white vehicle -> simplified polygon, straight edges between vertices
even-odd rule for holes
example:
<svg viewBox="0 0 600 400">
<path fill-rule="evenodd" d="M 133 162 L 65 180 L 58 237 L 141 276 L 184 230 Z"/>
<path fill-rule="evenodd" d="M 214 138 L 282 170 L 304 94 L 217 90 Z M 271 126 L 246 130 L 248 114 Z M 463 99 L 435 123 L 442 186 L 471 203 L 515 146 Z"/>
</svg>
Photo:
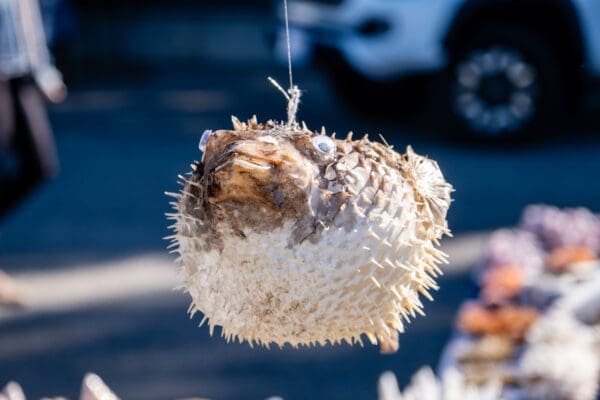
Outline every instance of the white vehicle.
<svg viewBox="0 0 600 400">
<path fill-rule="evenodd" d="M 443 78 L 436 81 L 434 97 L 439 105 L 437 118 L 448 126 L 459 127 L 470 134 L 490 137 L 515 135 L 534 132 L 553 126 L 563 112 L 578 101 L 588 77 L 600 77 L 600 0 L 292 0 L 288 0 L 293 55 L 296 63 L 325 57 L 327 64 L 339 59 L 353 75 L 338 73 L 332 75 L 340 86 L 363 88 L 356 78 L 377 84 L 394 82 L 400 78 L 431 73 Z M 276 43 L 277 56 L 286 61 L 284 32 L 279 31 Z"/>
</svg>

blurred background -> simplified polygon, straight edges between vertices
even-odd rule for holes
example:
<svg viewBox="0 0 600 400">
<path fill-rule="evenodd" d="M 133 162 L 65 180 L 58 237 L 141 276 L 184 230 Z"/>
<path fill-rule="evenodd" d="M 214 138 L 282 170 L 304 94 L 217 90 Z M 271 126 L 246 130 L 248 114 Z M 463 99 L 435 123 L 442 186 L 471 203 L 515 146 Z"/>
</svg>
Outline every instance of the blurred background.
<svg viewBox="0 0 600 400">
<path fill-rule="evenodd" d="M 375 380 L 385 369 L 395 371 L 402 385 L 421 364 L 435 365 L 450 333 L 457 305 L 471 290 L 468 274 L 487 231 L 516 223 L 523 206 L 533 203 L 588 207 L 600 212 L 600 184 L 595 176 L 600 169 L 600 93 L 595 89 L 600 70 L 600 4 L 594 1 L 429 0 L 425 1 L 347 0 L 289 1 L 294 80 L 304 92 L 298 117 L 314 130 L 326 125 L 328 131 L 381 134 L 399 150 L 408 145 L 436 160 L 456 190 L 448 221 L 455 235 L 444 244 L 452 259 L 434 303 L 427 305 L 428 318 L 417 319 L 402 336 L 398 354 L 382 357 L 374 347 L 264 350 L 226 342 L 186 316 L 188 297 L 172 289 L 176 284 L 172 260 L 165 249 L 167 199 L 162 192 L 177 190 L 176 177 L 200 156 L 197 145 L 203 130 L 230 127 L 230 116 L 284 119 L 285 100 L 265 79 L 271 75 L 284 85 L 288 80 L 280 4 L 259 0 L 192 1 L 80 0 L 40 0 L 46 35 L 69 92 L 65 102 L 47 106 L 60 161 L 60 172 L 0 220 L 0 268 L 21 282 L 25 291 L 23 309 L 0 308 L 0 385 L 11 378 L 21 383 L 32 398 L 50 394 L 74 396 L 84 372 L 96 371 L 125 399 L 160 399 L 197 395 L 222 399 L 261 398 L 276 394 L 288 399 L 325 398 L 376 398 Z"/>
</svg>

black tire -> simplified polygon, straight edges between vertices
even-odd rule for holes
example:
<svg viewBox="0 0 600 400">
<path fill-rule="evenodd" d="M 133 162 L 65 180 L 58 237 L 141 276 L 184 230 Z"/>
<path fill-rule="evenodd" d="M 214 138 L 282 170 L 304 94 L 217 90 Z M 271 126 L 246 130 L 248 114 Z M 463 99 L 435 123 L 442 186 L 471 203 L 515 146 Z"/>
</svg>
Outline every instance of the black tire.
<svg viewBox="0 0 600 400">
<path fill-rule="evenodd" d="M 561 122 L 564 108 L 564 81 L 558 57 L 549 42 L 533 30 L 517 25 L 492 24 L 470 34 L 455 48 L 449 49 L 451 60 L 441 79 L 442 92 L 431 93 L 435 101 L 439 124 L 437 128 L 454 137 L 459 136 L 483 140 L 520 140 L 555 133 Z M 496 73 L 480 72 L 486 68 L 478 68 L 479 78 L 468 77 L 477 67 L 492 65 L 489 70 Z M 485 89 L 495 84 L 498 96 L 488 96 L 492 91 Z M 522 71 L 521 76 L 507 72 L 516 70 Z"/>
</svg>

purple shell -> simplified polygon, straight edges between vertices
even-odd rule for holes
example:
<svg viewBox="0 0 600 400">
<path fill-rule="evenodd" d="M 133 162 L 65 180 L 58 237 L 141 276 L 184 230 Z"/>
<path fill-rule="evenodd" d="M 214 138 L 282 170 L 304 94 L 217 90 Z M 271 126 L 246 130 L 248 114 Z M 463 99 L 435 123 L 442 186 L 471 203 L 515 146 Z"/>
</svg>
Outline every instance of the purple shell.
<svg viewBox="0 0 600 400">
<path fill-rule="evenodd" d="M 550 249 L 562 246 L 585 246 L 597 253 L 600 251 L 600 218 L 585 208 L 564 209 L 562 210 L 556 207 L 543 205 L 531 205 L 526 208 L 523 213 L 521 218 L 520 227 L 523 229 L 533 233 L 539 237 L 546 249 Z"/>
<path fill-rule="evenodd" d="M 534 234 L 520 229 L 501 229 L 493 233 L 489 238 L 483 249 L 483 256 L 479 275 L 489 269 L 502 265 L 508 264 L 522 268 L 526 276 L 534 276 L 540 273 L 543 268 L 545 255 L 541 245 Z"/>
</svg>

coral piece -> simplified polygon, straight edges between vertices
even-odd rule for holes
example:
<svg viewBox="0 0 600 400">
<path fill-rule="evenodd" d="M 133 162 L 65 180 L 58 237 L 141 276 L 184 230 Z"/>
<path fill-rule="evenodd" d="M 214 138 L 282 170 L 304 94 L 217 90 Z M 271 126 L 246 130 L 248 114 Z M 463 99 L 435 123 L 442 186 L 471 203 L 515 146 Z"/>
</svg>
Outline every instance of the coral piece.
<svg viewBox="0 0 600 400">
<path fill-rule="evenodd" d="M 98 375 L 92 373 L 88 373 L 84 378 L 82 383 L 80 395 L 80 400 L 117 400 L 119 399 L 116 395 L 104 382 Z"/>
<path fill-rule="evenodd" d="M 538 312 L 534 308 L 508 305 L 492 308 L 488 308 L 475 302 L 469 302 L 460 311 L 457 324 L 460 330 L 466 333 L 474 335 L 506 335 L 517 340 L 522 340 L 528 329 L 538 316 Z"/>
<path fill-rule="evenodd" d="M 588 248 L 597 254 L 600 250 L 600 218 L 585 208 L 566 209 L 562 210 L 556 207 L 541 205 L 531 205 L 526 208 L 522 215 L 520 225 L 523 229 L 527 230 L 539 236 L 542 240 L 547 249 L 551 249 L 564 246 L 580 246 Z"/>
<path fill-rule="evenodd" d="M 436 163 L 413 152 L 409 147 L 403 156 L 385 145 L 364 139 L 352 140 L 351 133 L 344 141 L 299 127 L 270 122 L 259 124 L 254 117 L 245 124 L 234 118 L 234 130 L 207 131 L 201 144 L 204 151 L 202 162 L 196 162 L 190 175 L 182 178 L 184 190 L 176 195 L 173 239 L 179 255 L 184 287 L 192 297 L 191 314 L 201 310 L 213 333 L 214 326 L 221 326 L 221 334 L 226 338 L 264 345 L 289 343 L 293 346 L 360 341 L 363 334 L 374 344 L 379 343 L 383 352 L 396 351 L 398 332 L 404 329 L 403 321 L 423 313 L 420 295 L 431 298 L 427 290 L 438 288 L 434 279 L 440 272 L 436 264 L 447 259 L 434 245 L 447 230 L 446 213 L 450 203 L 451 186 L 445 181 Z"/>
<path fill-rule="evenodd" d="M 3 389 L 0 393 L 0 400 L 26 400 L 25 395 L 20 385 L 15 382 L 9 382 Z"/>
<path fill-rule="evenodd" d="M 381 375 L 378 385 L 378 400 L 459 400 L 499 400 L 501 397 L 501 384 L 496 381 L 491 381 L 479 387 L 467 384 L 463 375 L 455 369 L 449 369 L 444 372 L 441 379 L 436 378 L 430 368 L 424 367 L 417 372 L 412 378 L 410 385 L 401 393 L 394 373 L 388 371 Z"/>
<path fill-rule="evenodd" d="M 564 272 L 570 265 L 583 262 L 592 261 L 597 258 L 595 253 L 588 248 L 580 246 L 562 246 L 551 251 L 547 257 L 545 262 L 548 269 L 554 272 Z"/>
<path fill-rule="evenodd" d="M 519 361 L 517 374 L 526 394 L 525 398 L 535 400 L 594 400 L 598 391 L 598 380 L 600 376 L 600 358 L 598 354 L 598 338 L 595 330 L 575 320 L 570 313 L 560 310 L 552 310 L 532 327 L 527 336 L 528 345 L 524 353 Z"/>
<path fill-rule="evenodd" d="M 80 400 L 120 400 L 112 391 L 102 380 L 97 374 L 89 373 L 83 378 L 80 395 Z M 0 400 L 27 400 L 20 385 L 14 382 L 8 383 L 0 394 Z M 41 400 L 66 400 L 62 397 L 55 397 L 53 398 L 45 398 Z"/>
<path fill-rule="evenodd" d="M 556 302 L 556 307 L 567 310 L 579 321 L 588 325 L 600 325 L 600 262 L 598 260 L 590 264 L 594 271 L 588 277 L 589 279 L 577 281 L 577 286 L 566 292 L 565 295 Z"/>
<path fill-rule="evenodd" d="M 557 307 L 551 309 L 533 325 L 527 334 L 526 340 L 528 344 L 543 343 L 569 343 L 573 344 L 576 343 L 586 346 L 592 346 L 599 341 L 598 332 L 577 320 L 572 314 L 570 310 L 564 310 Z"/>
<path fill-rule="evenodd" d="M 510 265 L 503 265 L 486 271 L 482 278 L 482 286 L 480 296 L 486 303 L 495 304 L 502 303 L 518 295 L 523 287 L 524 281 L 524 273 L 522 268 L 517 267 Z"/>
<path fill-rule="evenodd" d="M 590 349 L 566 344 L 554 344 L 543 343 L 527 348 L 520 364 L 520 378 L 526 394 L 524 398 L 531 400 L 592 400 L 596 398 L 598 373 L 598 355 L 590 351 Z"/>
<path fill-rule="evenodd" d="M 510 265 L 522 269 L 526 278 L 535 276 L 542 271 L 544 263 L 544 252 L 540 243 L 534 234 L 520 229 L 502 229 L 493 233 L 488 240 L 483 250 L 481 269 L 479 276 L 481 279 L 487 270 L 500 266 Z"/>
</svg>

